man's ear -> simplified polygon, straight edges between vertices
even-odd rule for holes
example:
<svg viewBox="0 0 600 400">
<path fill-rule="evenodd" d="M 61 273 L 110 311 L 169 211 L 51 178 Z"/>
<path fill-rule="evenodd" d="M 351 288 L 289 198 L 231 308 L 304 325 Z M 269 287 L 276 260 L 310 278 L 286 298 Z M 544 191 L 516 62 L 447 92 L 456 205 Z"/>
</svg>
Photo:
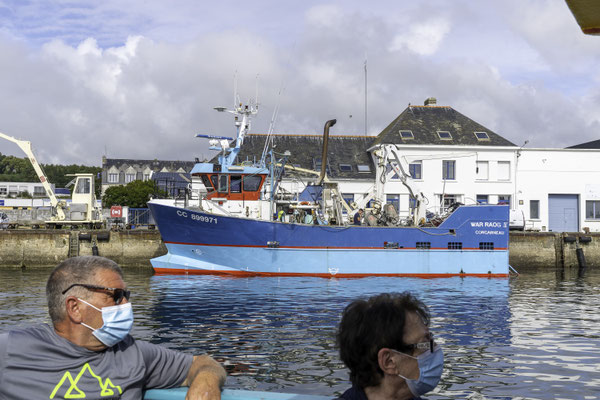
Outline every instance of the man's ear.
<svg viewBox="0 0 600 400">
<path fill-rule="evenodd" d="M 81 323 L 83 318 L 82 317 L 82 310 L 80 302 L 73 296 L 69 296 L 65 301 L 66 312 L 67 316 L 72 322 L 77 323 Z"/>
<path fill-rule="evenodd" d="M 397 368 L 396 361 L 393 356 L 393 351 L 387 348 L 383 348 L 378 351 L 378 363 L 381 370 L 386 374 L 393 375 L 397 375 Z"/>
<path fill-rule="evenodd" d="M 381 348 L 378 353 L 378 362 L 381 369 L 385 374 L 394 375 L 400 375 L 405 378 L 410 379 L 418 379 L 420 374 L 419 368 L 417 360 L 387 348 Z"/>
</svg>

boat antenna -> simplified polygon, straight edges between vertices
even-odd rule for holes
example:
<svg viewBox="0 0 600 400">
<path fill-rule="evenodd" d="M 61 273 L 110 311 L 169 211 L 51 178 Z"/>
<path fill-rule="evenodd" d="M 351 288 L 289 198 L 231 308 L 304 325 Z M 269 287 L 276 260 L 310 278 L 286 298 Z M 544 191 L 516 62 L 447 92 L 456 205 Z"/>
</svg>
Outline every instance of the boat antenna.
<svg viewBox="0 0 600 400">
<path fill-rule="evenodd" d="M 284 90 L 283 81 L 279 89 L 277 102 L 273 112 L 264 146 L 263 151 L 261 156 L 260 165 L 264 166 L 266 161 L 266 157 L 269 152 L 269 150 L 272 146 L 273 138 L 273 134 L 275 122 L 277 118 L 281 102 L 281 95 Z"/>
<path fill-rule="evenodd" d="M 365 126 L 364 129 L 365 136 L 367 136 L 367 125 L 368 121 L 367 106 L 367 59 L 365 54 L 364 71 L 364 79 L 365 83 L 364 96 L 364 107 L 365 111 L 364 112 L 365 116 L 364 121 Z"/>
</svg>

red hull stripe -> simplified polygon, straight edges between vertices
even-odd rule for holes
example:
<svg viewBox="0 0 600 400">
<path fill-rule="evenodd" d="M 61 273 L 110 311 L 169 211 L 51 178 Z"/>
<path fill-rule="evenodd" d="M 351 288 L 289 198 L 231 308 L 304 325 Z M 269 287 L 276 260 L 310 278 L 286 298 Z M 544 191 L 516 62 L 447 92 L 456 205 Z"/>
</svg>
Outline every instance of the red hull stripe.
<svg viewBox="0 0 600 400">
<path fill-rule="evenodd" d="M 278 249 L 331 249 L 333 250 L 337 249 L 344 250 L 352 249 L 363 250 L 379 250 L 384 249 L 389 251 L 398 250 L 417 250 L 417 247 L 407 247 L 395 249 L 387 249 L 383 247 L 328 247 L 306 246 L 279 246 Z M 165 243 L 171 244 L 195 246 L 205 246 L 228 247 L 257 248 L 270 248 L 267 246 L 243 245 L 217 244 L 189 243 L 180 242 L 165 241 Z M 434 247 L 427 249 L 418 249 L 421 250 L 482 250 L 478 248 L 449 249 L 444 247 L 440 248 L 435 248 Z M 508 248 L 497 247 L 491 251 L 503 251 L 508 250 Z"/>
<path fill-rule="evenodd" d="M 405 277 L 428 278 L 470 277 L 491 278 L 507 278 L 510 274 L 476 274 L 462 273 L 453 274 L 449 273 L 441 274 L 412 273 L 394 273 L 384 274 L 362 273 L 338 274 L 334 275 L 326 273 L 283 273 L 257 272 L 229 270 L 225 271 L 214 270 L 169 268 L 154 268 L 155 273 L 161 275 L 215 275 L 231 277 L 310 277 L 333 278 L 353 278 L 374 277 L 378 276 L 385 277 Z"/>
</svg>

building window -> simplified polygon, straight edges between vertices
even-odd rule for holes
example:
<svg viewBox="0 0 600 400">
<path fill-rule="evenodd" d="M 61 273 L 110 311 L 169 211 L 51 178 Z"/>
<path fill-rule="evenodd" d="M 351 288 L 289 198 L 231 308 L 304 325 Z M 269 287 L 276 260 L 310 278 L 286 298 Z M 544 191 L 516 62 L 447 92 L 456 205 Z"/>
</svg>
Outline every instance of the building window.
<svg viewBox="0 0 600 400">
<path fill-rule="evenodd" d="M 489 135 L 485 132 L 474 132 L 475 135 L 478 141 L 490 141 L 490 139 Z"/>
<path fill-rule="evenodd" d="M 143 176 L 143 180 L 146 181 L 150 180 L 150 174 L 144 174 Z"/>
<path fill-rule="evenodd" d="M 134 181 L 136 176 L 136 174 L 135 173 L 131 174 L 132 173 L 129 173 L 125 174 L 125 183 L 129 183 Z"/>
<path fill-rule="evenodd" d="M 352 172 L 353 170 L 353 168 L 351 164 L 339 164 L 339 168 L 341 172 Z"/>
<path fill-rule="evenodd" d="M 438 137 L 442 140 L 452 140 L 452 137 L 450 132 L 448 131 L 437 131 Z"/>
<path fill-rule="evenodd" d="M 460 203 L 461 201 L 461 195 L 451 194 L 444 194 L 442 204 L 442 212 L 444 212 L 451 206 L 456 203 Z"/>
<path fill-rule="evenodd" d="M 349 205 L 354 202 L 354 194 L 352 193 L 342 193 L 342 197 L 347 204 Z"/>
<path fill-rule="evenodd" d="M 8 194 L 8 190 L 6 186 L 0 186 L 0 196 L 6 196 Z"/>
<path fill-rule="evenodd" d="M 413 135 L 412 131 L 408 130 L 400 130 L 399 132 L 402 139 L 406 140 L 409 139 L 414 139 L 414 135 Z"/>
<path fill-rule="evenodd" d="M 586 201 L 586 219 L 600 219 L 600 201 L 588 201 L 590 200 Z"/>
<path fill-rule="evenodd" d="M 371 199 L 372 200 L 369 200 L 367 204 L 365 204 L 364 208 L 372 208 L 372 207 L 374 203 L 373 199 Z M 368 197 L 368 195 L 370 194 L 366 193 L 363 195 L 363 199 L 367 197 Z"/>
<path fill-rule="evenodd" d="M 46 194 L 45 190 L 43 186 L 34 186 L 34 196 L 43 196 Z"/>
<path fill-rule="evenodd" d="M 358 164 L 357 167 L 358 172 L 361 173 L 367 173 L 371 172 L 370 166 L 365 164 Z"/>
<path fill-rule="evenodd" d="M 320 158 L 314 158 L 313 160 L 314 170 L 317 171 L 321 171 L 322 165 L 322 159 Z M 326 169 L 326 173 L 327 175 L 331 175 L 331 171 L 330 169 L 329 162 L 327 162 Z"/>
<path fill-rule="evenodd" d="M 511 201 L 511 195 L 498 195 L 498 200 L 497 204 L 500 205 L 509 205 L 510 207 Z"/>
<path fill-rule="evenodd" d="M 417 202 L 416 198 L 412 197 L 409 197 L 409 209 L 414 210 L 417 206 Z"/>
<path fill-rule="evenodd" d="M 477 161 L 476 164 L 476 179 L 479 180 L 488 180 L 489 178 L 489 173 L 488 175 L 489 167 L 489 162 L 487 161 Z"/>
<path fill-rule="evenodd" d="M 413 179 L 417 180 L 422 179 L 422 161 L 415 161 L 409 164 L 409 173 Z"/>
<path fill-rule="evenodd" d="M 118 173 L 109 173 L 108 176 L 108 183 L 118 183 Z"/>
<path fill-rule="evenodd" d="M 498 180 L 506 181 L 510 180 L 510 162 L 508 161 L 498 161 Z"/>
<path fill-rule="evenodd" d="M 442 168 L 442 179 L 447 180 L 454 180 L 456 179 L 455 170 L 455 160 L 443 160 L 442 163 L 443 163 Z"/>
<path fill-rule="evenodd" d="M 386 203 L 392 204 L 397 212 L 399 211 L 399 194 L 387 194 L 386 197 Z"/>
<path fill-rule="evenodd" d="M 480 204 L 489 204 L 489 195 L 477 195 L 476 198 L 477 203 Z"/>
<path fill-rule="evenodd" d="M 540 218 L 539 205 L 539 200 L 530 200 L 530 218 L 533 219 L 538 219 Z"/>
<path fill-rule="evenodd" d="M 18 187 L 15 185 L 9 185 L 9 195 L 14 196 L 16 196 L 18 193 Z"/>
</svg>

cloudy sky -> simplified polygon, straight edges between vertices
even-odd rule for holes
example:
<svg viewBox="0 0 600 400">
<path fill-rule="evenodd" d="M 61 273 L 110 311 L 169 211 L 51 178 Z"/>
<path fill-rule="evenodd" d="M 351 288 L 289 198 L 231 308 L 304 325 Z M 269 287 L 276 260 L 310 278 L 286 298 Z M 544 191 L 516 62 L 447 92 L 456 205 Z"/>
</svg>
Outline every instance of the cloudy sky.
<svg viewBox="0 0 600 400">
<path fill-rule="evenodd" d="M 235 80 L 241 100 L 248 101 L 258 95 L 260 109 L 250 132 L 265 133 L 269 129 L 274 109 L 279 105 L 279 113 L 273 124 L 275 133 L 321 134 L 325 120 L 338 118 L 332 134 L 365 135 L 365 59 L 367 63 L 368 135 L 376 135 L 409 104 L 422 104 L 427 97 L 437 97 L 439 105 L 448 105 L 519 145 L 528 140 L 528 147 L 564 147 L 600 138 L 600 37 L 584 35 L 563 0 L 477 0 L 297 1 L 111 0 L 0 0 L 0 132 L 32 142 L 41 163 L 76 163 L 100 166 L 102 157 L 185 160 L 212 156 L 202 139 L 193 138 L 196 133 L 234 136 L 232 115 L 214 112 L 212 106 L 233 106 Z M 16 145 L 2 140 L 0 153 L 24 156 Z"/>
</svg>

